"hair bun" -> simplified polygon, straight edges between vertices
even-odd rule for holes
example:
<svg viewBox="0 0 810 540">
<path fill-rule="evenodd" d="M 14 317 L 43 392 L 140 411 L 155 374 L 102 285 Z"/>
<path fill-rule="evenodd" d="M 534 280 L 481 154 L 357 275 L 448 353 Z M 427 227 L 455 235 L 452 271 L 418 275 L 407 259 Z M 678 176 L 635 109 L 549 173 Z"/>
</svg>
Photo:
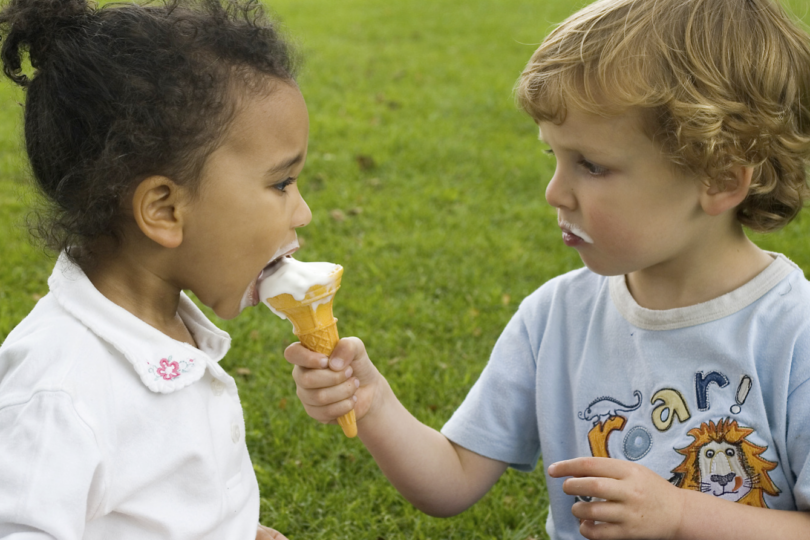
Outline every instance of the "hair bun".
<svg viewBox="0 0 810 540">
<path fill-rule="evenodd" d="M 4 36 L 0 54 L 5 74 L 19 85 L 28 86 L 29 78 L 21 72 L 23 50 L 27 50 L 33 67 L 41 70 L 47 62 L 55 42 L 69 34 L 74 34 L 86 23 L 93 11 L 85 0 L 12 0 L 0 12 L 0 30 Z"/>
</svg>

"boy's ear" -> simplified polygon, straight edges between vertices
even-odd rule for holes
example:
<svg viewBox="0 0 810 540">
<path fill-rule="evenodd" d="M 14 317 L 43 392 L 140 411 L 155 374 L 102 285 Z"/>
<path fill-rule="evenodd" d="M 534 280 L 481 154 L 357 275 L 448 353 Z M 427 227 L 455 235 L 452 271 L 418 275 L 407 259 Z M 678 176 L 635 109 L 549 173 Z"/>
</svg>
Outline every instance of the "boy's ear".
<svg viewBox="0 0 810 540">
<path fill-rule="evenodd" d="M 187 202 L 187 191 L 165 176 L 150 176 L 143 180 L 135 190 L 132 201 L 133 216 L 139 228 L 143 234 L 161 246 L 168 248 L 176 248 L 183 242 L 183 219 L 185 206 Z"/>
<path fill-rule="evenodd" d="M 701 194 L 701 206 L 706 213 L 712 216 L 716 216 L 734 208 L 741 204 L 747 196 L 750 188 L 753 176 L 754 167 L 745 167 L 739 166 L 732 169 L 732 176 L 726 180 L 722 187 L 714 184 L 706 185 Z"/>
</svg>

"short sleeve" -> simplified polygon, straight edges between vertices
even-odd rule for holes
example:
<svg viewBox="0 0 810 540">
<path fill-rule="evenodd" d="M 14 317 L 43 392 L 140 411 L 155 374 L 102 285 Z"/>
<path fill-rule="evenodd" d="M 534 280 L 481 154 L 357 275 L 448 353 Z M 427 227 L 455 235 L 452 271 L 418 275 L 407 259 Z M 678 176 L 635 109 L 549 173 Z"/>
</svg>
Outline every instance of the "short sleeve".
<svg viewBox="0 0 810 540">
<path fill-rule="evenodd" d="M 788 419 L 787 430 L 788 452 L 791 472 L 796 479 L 793 493 L 797 509 L 803 511 L 810 511 L 810 384 L 810 380 L 807 380 L 792 391 L 788 400 Z"/>
<path fill-rule="evenodd" d="M 450 440 L 463 447 L 488 458 L 508 463 L 516 469 L 527 471 L 534 470 L 540 455 L 540 447 L 536 408 L 536 359 L 528 332 L 520 309 L 508 324 L 496 343 L 487 365 L 461 405 L 442 429 L 442 433 Z"/>
<path fill-rule="evenodd" d="M 27 401 L 0 408 L 0 538 L 35 540 L 80 540 L 83 536 L 88 514 L 99 498 L 91 492 L 98 492 L 100 453 L 93 432 L 75 411 L 70 396 L 62 391 L 37 392 Z"/>
</svg>

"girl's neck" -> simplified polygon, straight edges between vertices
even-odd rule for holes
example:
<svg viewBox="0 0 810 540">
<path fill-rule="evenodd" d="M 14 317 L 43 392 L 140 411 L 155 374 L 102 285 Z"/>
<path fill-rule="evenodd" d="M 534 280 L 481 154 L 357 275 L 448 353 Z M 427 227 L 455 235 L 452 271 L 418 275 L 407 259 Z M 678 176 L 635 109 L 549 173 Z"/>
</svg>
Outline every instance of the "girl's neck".
<svg viewBox="0 0 810 540">
<path fill-rule="evenodd" d="M 101 258 L 90 268 L 85 270 L 89 279 L 96 289 L 108 299 L 173 339 L 190 344 L 197 347 L 195 340 L 178 313 L 181 288 L 172 284 L 170 280 L 157 269 L 144 265 L 142 257 L 129 257 L 120 249 L 116 254 Z"/>
<path fill-rule="evenodd" d="M 722 234 L 722 240 L 712 241 L 711 236 L 693 249 L 666 264 L 626 274 L 626 283 L 633 297 L 640 306 L 648 309 L 663 310 L 690 306 L 711 300 L 741 287 L 759 274 L 773 261 L 772 257 L 757 246 L 746 235 L 739 226 L 730 237 Z"/>
</svg>

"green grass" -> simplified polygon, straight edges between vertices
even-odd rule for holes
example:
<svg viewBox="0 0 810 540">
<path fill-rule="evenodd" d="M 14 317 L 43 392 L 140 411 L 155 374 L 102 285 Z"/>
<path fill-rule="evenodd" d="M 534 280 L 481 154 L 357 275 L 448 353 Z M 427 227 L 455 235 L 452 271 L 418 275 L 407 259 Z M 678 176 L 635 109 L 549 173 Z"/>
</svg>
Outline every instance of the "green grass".
<svg viewBox="0 0 810 540">
<path fill-rule="evenodd" d="M 545 203 L 542 191 L 554 168 L 551 158 L 542 154 L 533 122 L 515 108 L 511 88 L 529 56 L 551 26 L 583 3 L 558 0 L 451 0 L 376 2 L 369 0 L 279 0 L 272 5 L 306 58 L 299 80 L 311 114 L 310 155 L 300 186 L 313 212 L 313 222 L 300 233 L 305 243 L 299 259 L 335 261 L 347 268 L 335 308 L 342 334 L 363 337 L 372 358 L 405 404 L 419 419 L 438 429 L 450 417 L 482 370 L 495 340 L 522 298 L 551 277 L 582 265 L 577 255 L 561 244 L 554 210 Z M 346 440 L 337 426 L 323 426 L 309 419 L 298 402 L 283 350 L 292 340 L 289 326 L 261 307 L 230 321 L 216 321 L 234 337 L 232 350 L 223 363 L 225 369 L 248 368 L 251 374 L 237 376 L 246 417 L 247 438 L 262 492 L 262 521 L 296 539 L 543 539 L 547 500 L 542 473 L 507 473 L 481 502 L 460 516 L 447 519 L 430 518 L 413 509 L 386 481 L 358 440 Z M 0 87 L 0 341 L 46 292 L 53 258 L 29 244 L 23 223 L 31 201 L 23 182 L 27 174 L 20 150 L 21 93 L 4 82 Z M 805 215 L 778 234 L 755 238 L 765 248 L 785 252 L 806 270 L 810 269 L 810 250 L 804 239 L 810 226 Z M 791 5 L 809 21 L 806 2 L 794 0 Z M 340 210 L 346 219 L 334 219 L 334 210 Z"/>
</svg>

